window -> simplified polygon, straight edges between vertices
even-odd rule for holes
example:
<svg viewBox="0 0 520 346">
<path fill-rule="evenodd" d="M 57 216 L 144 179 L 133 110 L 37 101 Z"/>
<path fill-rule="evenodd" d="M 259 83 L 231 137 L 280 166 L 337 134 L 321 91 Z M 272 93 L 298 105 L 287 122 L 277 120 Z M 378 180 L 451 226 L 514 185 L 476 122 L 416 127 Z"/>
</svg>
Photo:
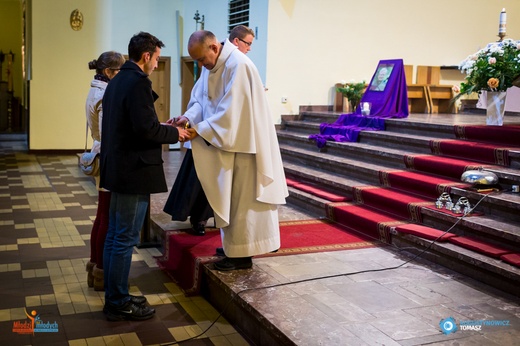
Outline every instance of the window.
<svg viewBox="0 0 520 346">
<path fill-rule="evenodd" d="M 229 0 L 229 19 L 228 32 L 230 32 L 235 26 L 240 25 L 249 26 L 249 11 L 250 5 L 249 7 L 250 0 Z"/>
</svg>

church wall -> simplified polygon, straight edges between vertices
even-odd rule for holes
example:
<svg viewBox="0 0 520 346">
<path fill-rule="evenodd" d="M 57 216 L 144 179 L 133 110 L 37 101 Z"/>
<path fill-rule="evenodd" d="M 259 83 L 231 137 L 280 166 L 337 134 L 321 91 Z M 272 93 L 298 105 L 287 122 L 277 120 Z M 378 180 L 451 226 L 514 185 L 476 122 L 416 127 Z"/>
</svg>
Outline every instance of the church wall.
<svg viewBox="0 0 520 346">
<path fill-rule="evenodd" d="M 187 42 L 190 35 L 196 29 L 193 17 L 197 9 L 205 18 L 205 29 L 213 31 L 221 41 L 227 37 L 227 20 L 228 0 L 216 0 L 209 2 L 204 0 L 176 1 L 147 0 L 146 4 L 137 0 L 32 0 L 32 20 L 33 34 L 30 130 L 30 150 L 80 149 L 84 147 L 85 119 L 85 99 L 94 73 L 88 69 L 88 61 L 96 58 L 105 50 L 115 50 L 127 55 L 127 45 L 131 36 L 140 31 L 147 31 L 159 37 L 166 45 L 162 50 L 161 55 L 171 57 L 171 81 L 170 110 L 173 117 L 179 115 L 181 106 L 180 72 L 179 65 L 181 56 L 187 56 Z M 265 77 L 265 47 L 267 39 L 267 0 L 255 0 L 252 8 L 251 23 L 258 23 L 262 39 L 254 43 L 257 53 L 248 55 L 262 68 Z M 84 14 L 84 24 L 82 30 L 74 31 L 70 28 L 69 21 L 70 13 L 77 8 Z M 89 147 L 91 143 L 90 137 L 88 143 Z"/>
<path fill-rule="evenodd" d="M 53 149 L 76 149 L 83 148 L 85 144 L 85 101 L 94 72 L 88 69 L 88 62 L 98 57 L 100 53 L 108 48 L 108 39 L 100 33 L 106 32 L 106 20 L 102 17 L 101 5 L 104 0 L 76 0 L 72 1 L 60 0 L 47 1 L 43 0 L 32 0 L 32 66 L 30 86 L 30 141 L 29 146 L 30 150 Z M 84 23 L 80 31 L 73 31 L 69 22 L 71 11 L 78 9 L 83 13 Z"/>
<path fill-rule="evenodd" d="M 509 38 L 520 40 L 520 2 L 516 0 L 491 1 L 455 0 L 420 1 L 412 0 L 368 0 L 364 1 L 350 0 L 323 0 L 318 2 L 303 0 L 269 0 L 269 24 L 266 83 L 269 88 L 268 94 L 273 115 L 278 121 L 281 114 L 297 114 L 299 105 L 325 105 L 333 103 L 334 84 L 343 80 L 370 81 L 379 60 L 402 58 L 406 64 L 419 65 L 455 65 L 490 42 L 497 40 L 500 9 L 505 7 L 508 15 L 507 32 Z M 282 96 L 289 98 L 286 104 L 281 103 Z M 453 74 L 449 74 L 449 82 L 453 82 Z"/>
<path fill-rule="evenodd" d="M 258 29 L 258 37 L 249 56 L 257 65 L 266 86 L 273 116 L 278 122 L 281 114 L 296 114 L 300 105 L 332 105 L 333 85 L 341 80 L 370 80 L 379 59 L 403 58 L 406 64 L 420 65 L 454 65 L 489 42 L 497 39 L 499 11 L 504 6 L 508 13 L 508 37 L 520 39 L 520 3 L 516 0 L 489 1 L 461 0 L 440 0 L 436 1 L 396 0 L 392 2 L 377 0 L 358 1 L 350 0 L 323 0 L 319 2 L 304 0 L 253 0 L 250 26 Z M 181 100 L 179 66 L 179 56 L 187 55 L 186 46 L 189 35 L 195 30 L 194 14 L 197 9 L 205 18 L 205 28 L 212 31 L 221 39 L 227 36 L 227 0 L 204 1 L 200 0 L 147 0 L 146 5 L 136 0 L 26 0 L 32 3 L 32 23 L 33 33 L 30 130 L 30 150 L 82 149 L 84 145 L 85 122 L 84 105 L 93 71 L 88 70 L 87 63 L 106 50 L 113 49 L 127 54 L 127 44 L 131 36 L 140 30 L 149 31 L 166 43 L 161 55 L 171 57 L 171 113 L 178 116 Z M 69 24 L 70 13 L 77 8 L 83 13 L 85 22 L 82 31 L 73 31 Z M 176 10 L 180 14 L 181 32 L 177 33 Z M 289 98 L 286 104 L 281 103 L 282 96 Z M 183 41 L 177 44 L 177 37 Z"/>
<path fill-rule="evenodd" d="M 127 55 L 127 47 L 130 37 L 140 31 L 147 31 L 159 37 L 167 46 L 161 51 L 163 56 L 177 57 L 175 11 L 181 7 L 182 1 L 148 0 L 145 6 L 141 1 L 131 0 L 113 0 L 109 2 L 104 0 L 32 0 L 33 12 L 32 22 L 33 30 L 31 97 L 30 130 L 30 150 L 80 149 L 84 147 L 85 133 L 85 100 L 95 72 L 88 69 L 88 62 L 98 57 L 105 50 L 115 50 Z M 77 8 L 83 13 L 84 25 L 80 31 L 73 31 L 69 24 L 70 13 Z M 180 100 L 180 92 L 176 81 L 179 72 L 172 62 L 172 90 Z"/>
</svg>

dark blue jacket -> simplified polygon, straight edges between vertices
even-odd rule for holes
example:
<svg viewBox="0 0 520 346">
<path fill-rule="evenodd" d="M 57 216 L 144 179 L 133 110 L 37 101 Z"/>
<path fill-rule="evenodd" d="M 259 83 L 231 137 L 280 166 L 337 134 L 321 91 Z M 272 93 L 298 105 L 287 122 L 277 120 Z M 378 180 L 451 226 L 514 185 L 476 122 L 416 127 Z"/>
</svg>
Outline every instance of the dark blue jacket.
<svg viewBox="0 0 520 346">
<path fill-rule="evenodd" d="M 166 192 L 167 188 L 162 163 L 162 144 L 178 142 L 178 130 L 174 127 L 160 124 L 154 107 L 154 103 L 158 96 L 152 89 L 152 83 L 146 74 L 133 62 L 127 61 L 122 67 L 119 73 L 109 82 L 102 101 L 103 111 L 101 149 L 101 161 L 100 186 L 114 192 L 134 194 L 145 194 Z"/>
</svg>

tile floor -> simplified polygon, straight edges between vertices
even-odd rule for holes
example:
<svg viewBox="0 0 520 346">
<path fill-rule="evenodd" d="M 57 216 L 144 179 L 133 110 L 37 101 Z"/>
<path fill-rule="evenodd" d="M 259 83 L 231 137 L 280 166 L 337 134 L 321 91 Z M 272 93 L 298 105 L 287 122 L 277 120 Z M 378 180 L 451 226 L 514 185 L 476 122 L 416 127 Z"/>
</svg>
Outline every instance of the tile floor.
<svg viewBox="0 0 520 346">
<path fill-rule="evenodd" d="M 28 154 L 23 143 L 0 141 L 0 345 L 150 345 L 169 344 L 197 335 L 209 325 L 219 313 L 201 297 L 186 297 L 171 279 L 158 268 L 154 257 L 161 254 L 157 248 L 135 249 L 131 272 L 131 291 L 135 294 L 144 294 L 157 312 L 152 320 L 140 322 L 107 322 L 103 314 L 104 294 L 87 287 L 85 265 L 89 258 L 90 234 L 97 207 L 97 193 L 93 181 L 78 170 L 76 155 L 38 155 Z M 248 344 L 225 319 L 220 319 L 202 338 L 188 342 L 191 345 L 244 345 Z M 33 333 L 26 334 L 29 317 L 39 316 L 42 328 Z"/>
</svg>

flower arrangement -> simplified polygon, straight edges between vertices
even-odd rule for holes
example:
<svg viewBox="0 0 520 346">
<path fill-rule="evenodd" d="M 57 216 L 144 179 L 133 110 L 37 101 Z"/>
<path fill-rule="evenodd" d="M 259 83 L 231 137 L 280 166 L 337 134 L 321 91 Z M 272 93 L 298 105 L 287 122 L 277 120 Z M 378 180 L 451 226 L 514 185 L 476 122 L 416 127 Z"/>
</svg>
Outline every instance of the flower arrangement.
<svg viewBox="0 0 520 346">
<path fill-rule="evenodd" d="M 459 69 L 462 73 L 466 73 L 465 82 L 461 83 L 459 96 L 475 92 L 479 93 L 483 91 L 505 91 L 510 87 L 518 84 L 520 73 L 520 41 L 515 41 L 510 39 L 506 39 L 502 41 L 490 43 L 484 48 L 469 56 L 459 64 Z"/>
<path fill-rule="evenodd" d="M 336 88 L 336 91 L 342 93 L 342 95 L 348 99 L 353 112 L 361 100 L 363 95 L 366 88 L 366 84 L 365 81 L 360 82 L 356 83 L 352 81 L 348 83 L 342 82 L 340 84 L 344 85 Z"/>
</svg>

